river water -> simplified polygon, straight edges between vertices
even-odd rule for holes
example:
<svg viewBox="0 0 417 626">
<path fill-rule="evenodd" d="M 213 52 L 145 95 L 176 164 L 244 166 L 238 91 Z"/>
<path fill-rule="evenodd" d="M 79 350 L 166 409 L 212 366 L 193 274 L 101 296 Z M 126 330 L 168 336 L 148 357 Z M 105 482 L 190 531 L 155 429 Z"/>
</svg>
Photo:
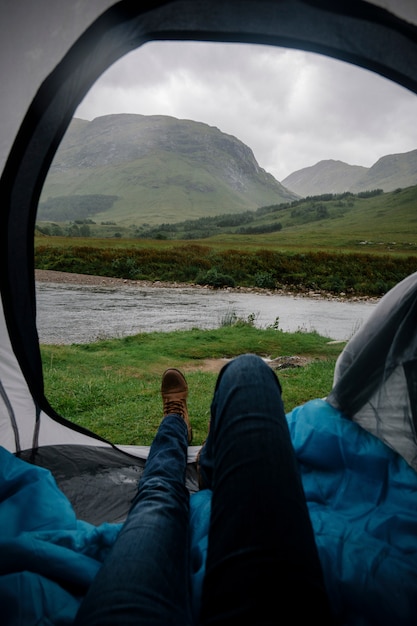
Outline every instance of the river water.
<svg viewBox="0 0 417 626">
<path fill-rule="evenodd" d="M 167 331 L 196 328 L 207 329 L 219 327 L 224 319 L 233 314 L 246 319 L 250 315 L 255 314 L 255 326 L 262 328 L 273 324 L 279 317 L 279 328 L 285 331 L 312 330 L 335 340 L 348 340 L 369 316 L 375 307 L 375 302 L 345 302 L 331 301 L 315 298 L 249 293 L 241 293 L 194 288 L 135 287 L 131 286 L 111 287 L 75 285 L 48 283 L 37 283 L 37 325 L 41 343 L 85 343 L 105 338 L 121 337 L 142 332 Z"/>
</svg>

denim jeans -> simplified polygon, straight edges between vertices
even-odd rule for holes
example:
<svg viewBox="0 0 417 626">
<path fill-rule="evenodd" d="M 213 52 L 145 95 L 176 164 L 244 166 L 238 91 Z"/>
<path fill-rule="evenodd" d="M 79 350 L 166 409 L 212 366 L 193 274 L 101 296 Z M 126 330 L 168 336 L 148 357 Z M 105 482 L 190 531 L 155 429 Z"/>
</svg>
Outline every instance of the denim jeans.
<svg viewBox="0 0 417 626">
<path fill-rule="evenodd" d="M 179 415 L 168 415 L 161 423 L 153 443 L 140 481 L 137 495 L 112 551 L 101 568 L 82 603 L 74 624 L 87 626 L 164 625 L 187 626 L 191 623 L 189 533 L 189 494 L 185 486 L 188 438 L 186 424 Z"/>
<path fill-rule="evenodd" d="M 219 375 L 212 404 L 210 431 L 201 455 L 201 471 L 204 484 L 213 491 L 207 560 L 200 619 L 200 624 L 283 624 L 317 620 L 321 625 L 331 623 L 330 612 L 311 524 L 283 407 L 279 382 L 272 370 L 258 357 L 245 354 L 226 365 Z M 152 446 L 135 501 L 110 557 L 104 564 L 85 599 L 79 612 L 77 624 L 99 625 L 149 624 L 186 626 L 192 622 L 190 607 L 189 501 L 185 486 L 187 435 L 185 424 L 178 415 L 170 415 L 163 420 Z"/>
<path fill-rule="evenodd" d="M 209 435 L 201 456 L 202 476 L 213 492 L 206 571 L 203 589 L 201 623 L 205 625 L 313 623 L 331 624 L 331 616 L 320 563 L 300 477 L 281 398 L 281 387 L 275 374 L 260 358 L 247 354 L 230 363 L 220 372 L 211 409 L 211 422 Z"/>
</svg>

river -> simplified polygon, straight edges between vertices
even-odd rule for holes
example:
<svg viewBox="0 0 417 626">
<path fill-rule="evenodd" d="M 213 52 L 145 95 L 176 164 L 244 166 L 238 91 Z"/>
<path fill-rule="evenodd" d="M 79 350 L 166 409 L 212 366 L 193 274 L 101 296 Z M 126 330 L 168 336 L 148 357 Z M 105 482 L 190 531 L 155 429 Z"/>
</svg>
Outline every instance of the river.
<svg viewBox="0 0 417 626">
<path fill-rule="evenodd" d="M 110 287 L 49 283 L 37 283 L 37 323 L 40 342 L 66 344 L 91 342 L 99 339 L 119 337 L 145 332 L 198 328 L 207 329 L 218 327 L 222 321 L 233 313 L 245 319 L 250 315 L 255 315 L 255 326 L 263 328 L 273 324 L 279 317 L 279 329 L 292 332 L 299 330 L 314 331 L 336 340 L 348 340 L 369 316 L 375 307 L 374 302 L 343 302 L 298 296 L 290 296 L 232 292 L 193 288 L 137 287 Z"/>
</svg>

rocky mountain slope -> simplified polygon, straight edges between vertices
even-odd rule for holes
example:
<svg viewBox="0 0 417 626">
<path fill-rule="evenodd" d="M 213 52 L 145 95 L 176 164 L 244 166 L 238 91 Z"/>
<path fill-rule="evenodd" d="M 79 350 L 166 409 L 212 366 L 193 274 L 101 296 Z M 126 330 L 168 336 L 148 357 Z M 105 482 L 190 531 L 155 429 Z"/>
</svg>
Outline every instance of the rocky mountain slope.
<svg viewBox="0 0 417 626">
<path fill-rule="evenodd" d="M 280 184 L 274 177 L 259 166 L 251 149 L 236 138 L 206 124 L 164 116 L 148 116 L 128 114 L 120 114 L 100 117 L 90 121 L 74 119 L 67 132 L 56 155 L 44 186 L 37 219 L 60 221 L 77 218 L 92 218 L 96 220 L 113 220 L 126 223 L 160 223 L 237 212 L 296 199 L 297 195 Z"/>
</svg>

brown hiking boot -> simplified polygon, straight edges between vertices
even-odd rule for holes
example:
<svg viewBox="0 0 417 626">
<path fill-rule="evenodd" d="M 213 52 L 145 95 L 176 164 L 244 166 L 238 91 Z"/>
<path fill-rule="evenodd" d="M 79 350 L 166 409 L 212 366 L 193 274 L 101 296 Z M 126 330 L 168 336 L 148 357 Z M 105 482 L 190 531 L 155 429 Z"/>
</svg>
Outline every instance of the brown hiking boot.
<svg viewBox="0 0 417 626">
<path fill-rule="evenodd" d="M 188 434 L 188 442 L 190 445 L 192 438 L 192 430 L 189 418 L 186 400 L 188 395 L 188 386 L 184 377 L 180 371 L 174 368 L 169 368 L 164 373 L 162 378 L 161 391 L 163 402 L 163 413 L 164 417 L 170 414 L 179 414 L 184 420 L 187 426 Z"/>
</svg>

